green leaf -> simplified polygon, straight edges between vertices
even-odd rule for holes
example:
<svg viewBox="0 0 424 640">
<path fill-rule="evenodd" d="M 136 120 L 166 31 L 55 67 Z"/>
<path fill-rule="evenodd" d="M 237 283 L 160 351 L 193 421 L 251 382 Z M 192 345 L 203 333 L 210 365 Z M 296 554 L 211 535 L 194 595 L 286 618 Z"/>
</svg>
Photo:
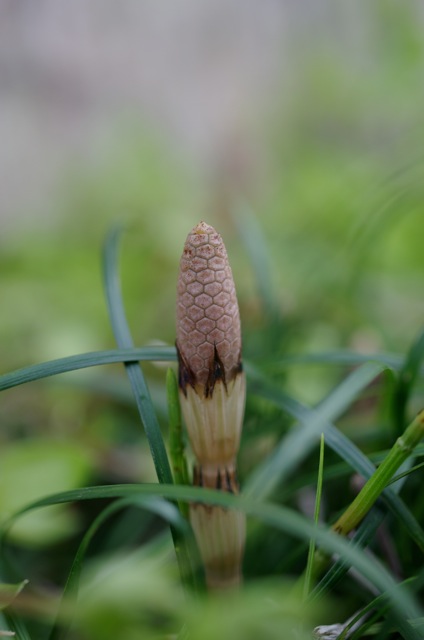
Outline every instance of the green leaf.
<svg viewBox="0 0 424 640">
<path fill-rule="evenodd" d="M 314 524 L 318 526 L 322 492 L 323 480 L 324 458 L 324 445 L 325 441 L 323 433 L 321 436 L 319 462 L 316 494 L 314 514 Z M 313 577 L 313 572 L 315 548 L 315 542 L 314 538 L 311 538 L 309 545 L 307 564 L 305 572 L 304 597 L 306 598 L 309 594 Z"/>
<path fill-rule="evenodd" d="M 180 515 L 175 505 L 161 498 L 146 496 L 134 495 L 117 500 L 104 509 L 94 520 L 82 540 L 73 561 L 62 596 L 55 622 L 50 633 L 49 640 L 57 640 L 61 638 L 65 638 L 72 624 L 72 619 L 68 611 L 73 611 L 78 594 L 79 584 L 81 572 L 86 553 L 94 536 L 103 524 L 118 511 L 130 506 L 137 506 L 142 509 L 151 511 L 182 531 L 187 531 L 187 523 Z"/>
<path fill-rule="evenodd" d="M 314 536 L 318 544 L 329 553 L 339 554 L 345 561 L 354 567 L 380 591 L 386 593 L 394 611 L 400 619 L 418 618 L 424 614 L 407 588 L 402 588 L 394 582 L 393 578 L 379 562 L 334 533 L 320 526 L 316 527 L 308 520 L 291 509 L 269 503 L 263 503 L 244 495 L 237 496 L 219 491 L 194 487 L 158 484 L 142 484 L 138 485 L 121 485 L 90 487 L 47 497 L 29 505 L 13 516 L 14 520 L 26 512 L 40 507 L 82 500 L 134 496 L 158 496 L 175 501 L 176 500 L 202 502 L 240 510 L 253 517 L 288 534 L 307 540 Z M 404 637 L 408 640 L 416 640 L 419 636 L 412 628 Z"/>
<path fill-rule="evenodd" d="M 17 596 L 28 583 L 28 580 L 24 580 L 16 584 L 0 583 L 0 610 L 2 610 L 8 606 Z"/>
<path fill-rule="evenodd" d="M 412 390 L 420 371 L 421 363 L 424 357 L 424 330 L 414 342 L 407 355 L 400 371 L 398 382 L 394 390 L 393 397 L 393 412 L 396 432 L 399 436 L 405 427 L 407 422 L 406 410 L 408 401 Z"/>
<path fill-rule="evenodd" d="M 169 448 L 174 480 L 176 484 L 190 484 L 189 477 L 187 459 L 185 451 L 185 445 L 183 437 L 182 420 L 178 389 L 178 384 L 176 376 L 173 370 L 170 367 L 167 372 L 166 384 L 169 421 Z M 189 515 L 186 503 L 179 503 L 180 512 L 187 518 Z"/>
<path fill-rule="evenodd" d="M 173 483 L 172 475 L 163 439 L 147 385 L 139 364 L 126 362 L 125 365 L 133 390 L 136 402 L 149 444 L 157 475 L 160 482 Z M 103 264 L 105 285 L 109 314 L 116 341 L 119 348 L 128 349 L 133 347 L 132 337 L 126 319 L 122 299 L 117 269 L 118 255 L 118 244 L 121 233 L 121 229 L 114 229 L 109 234 L 105 242 Z"/>
<path fill-rule="evenodd" d="M 359 548 L 364 548 L 374 536 L 377 529 L 384 519 L 385 514 L 382 510 L 375 507 L 365 518 L 359 527 L 352 539 L 352 544 Z M 348 571 L 350 567 L 342 560 L 337 561 L 325 574 L 318 583 L 311 593 L 310 600 L 321 598 L 327 591 L 334 587 L 337 583 Z"/>
<path fill-rule="evenodd" d="M 371 361 L 379 363 L 393 370 L 398 370 L 402 367 L 404 360 L 402 355 L 387 353 L 363 354 L 347 350 L 333 350 L 327 352 L 307 353 L 287 355 L 272 359 L 267 357 L 266 362 L 271 370 L 277 370 L 281 368 L 286 368 L 293 365 L 326 364 L 338 365 L 351 367 L 366 363 Z"/>
<path fill-rule="evenodd" d="M 0 391 L 8 389 L 22 384 L 52 376 L 85 368 L 116 363 L 133 363 L 141 361 L 171 361 L 176 360 L 176 352 L 174 347 L 162 347 L 156 346 L 154 347 L 133 348 L 91 352 L 70 356 L 26 367 L 0 376 Z"/>
<path fill-rule="evenodd" d="M 345 436 L 332 425 L 326 431 L 326 440 L 327 444 L 357 471 L 367 479 L 374 473 L 375 467 L 361 451 Z M 397 496 L 392 487 L 388 486 L 382 493 L 381 497 L 391 512 L 395 515 L 411 537 L 424 553 L 424 530 L 401 498 Z"/>
<path fill-rule="evenodd" d="M 31 640 L 31 638 L 22 617 L 10 610 L 6 609 L 3 614 L 3 615 L 7 622 L 10 629 L 12 629 L 16 636 L 16 640 Z"/>
<path fill-rule="evenodd" d="M 270 400 L 296 417 L 303 425 L 294 427 L 271 454 L 251 475 L 246 484 L 246 492 L 257 497 L 267 497 L 289 475 L 317 444 L 321 431 L 326 434 L 330 422 L 342 414 L 359 394 L 384 369 L 383 365 L 376 363 L 366 363 L 348 375 L 336 389 L 314 410 L 308 410 L 285 394 L 277 386 L 270 383 L 249 365 L 247 371 L 250 391 Z"/>
<path fill-rule="evenodd" d="M 148 441 L 159 482 L 173 484 L 173 478 L 163 438 L 147 385 L 139 364 L 131 363 L 124 363 L 132 387 L 135 399 Z M 115 229 L 109 233 L 104 247 L 103 262 L 105 287 L 110 318 L 116 341 L 119 348 L 132 348 L 133 344 L 129 327 L 126 319 L 120 287 L 117 267 L 118 261 L 118 246 L 121 230 Z M 191 566 L 191 561 L 186 544 L 176 529 L 171 526 L 171 533 L 182 580 L 186 584 L 196 588 L 196 578 Z"/>
<path fill-rule="evenodd" d="M 329 421 L 323 424 L 317 419 L 316 410 L 312 410 L 286 394 L 259 374 L 250 365 L 247 369 L 249 387 L 250 391 L 267 399 L 291 415 L 299 421 L 314 426 L 323 427 L 327 445 L 332 449 L 357 472 L 367 479 L 374 473 L 375 467 L 369 459 L 343 434 Z M 392 488 L 388 487 L 382 492 L 382 498 L 392 512 L 406 528 L 409 534 L 419 547 L 424 551 L 424 531 L 404 502 L 395 494 Z M 284 462 L 291 466 L 287 454 L 280 443 L 276 453 L 272 453 L 250 477 L 248 481 L 248 486 L 255 481 L 255 490 L 262 491 L 261 495 L 267 495 L 266 488 L 262 489 L 257 482 L 260 472 L 268 483 L 271 490 L 288 474 L 279 467 L 275 457 L 279 451 Z M 332 402 L 340 386 L 327 398 Z M 299 445 L 299 456 L 303 455 L 301 450 L 302 442 L 294 443 Z M 305 446 L 309 450 L 314 443 L 307 442 Z M 272 469 L 267 469 L 268 460 L 273 464 Z M 326 407 L 323 402 L 319 408 Z"/>
</svg>

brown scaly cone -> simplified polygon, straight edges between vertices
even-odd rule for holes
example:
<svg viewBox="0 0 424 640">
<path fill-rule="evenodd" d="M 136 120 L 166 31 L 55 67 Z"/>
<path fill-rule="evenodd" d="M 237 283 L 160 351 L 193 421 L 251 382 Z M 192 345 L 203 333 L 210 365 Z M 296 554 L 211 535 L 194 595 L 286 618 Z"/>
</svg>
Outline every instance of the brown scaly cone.
<svg viewBox="0 0 424 640">
<path fill-rule="evenodd" d="M 239 312 L 234 282 L 225 247 L 221 237 L 211 226 L 201 221 L 188 235 L 181 260 L 178 284 L 177 315 L 177 348 L 179 364 L 179 385 L 181 406 L 192 448 L 197 460 L 194 481 L 195 485 L 237 493 L 236 460 L 239 447 L 245 402 L 245 379 L 241 363 L 241 336 Z M 241 578 L 240 569 L 245 537 L 245 517 L 242 513 L 196 503 L 190 507 L 190 518 L 205 566 L 208 585 L 213 589 L 238 584 Z"/>
<path fill-rule="evenodd" d="M 202 469 L 204 477 L 208 475 L 214 478 L 219 467 L 226 467 L 230 473 L 234 472 L 240 440 L 245 401 L 245 379 L 241 365 L 241 339 L 240 320 L 234 282 L 226 251 L 221 236 L 210 226 L 201 221 L 188 235 L 181 260 L 178 284 L 177 315 L 177 347 L 179 362 L 179 380 L 181 404 L 193 451 Z"/>
</svg>

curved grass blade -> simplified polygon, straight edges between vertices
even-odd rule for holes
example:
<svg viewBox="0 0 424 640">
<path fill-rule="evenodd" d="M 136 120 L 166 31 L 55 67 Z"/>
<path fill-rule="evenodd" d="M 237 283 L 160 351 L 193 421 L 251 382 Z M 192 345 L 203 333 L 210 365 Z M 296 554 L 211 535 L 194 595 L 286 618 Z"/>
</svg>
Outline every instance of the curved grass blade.
<svg viewBox="0 0 424 640">
<path fill-rule="evenodd" d="M 11 604 L 11 602 L 15 599 L 28 583 L 28 579 L 26 579 L 16 584 L 12 584 L 0 582 L 0 610 L 2 610 Z"/>
<path fill-rule="evenodd" d="M 12 611 L 7 610 L 2 614 L 6 620 L 9 627 L 15 632 L 16 636 L 16 640 L 31 640 L 31 636 L 30 636 L 22 617 L 16 614 Z"/>
<path fill-rule="evenodd" d="M 385 518 L 386 513 L 381 507 L 380 500 L 367 515 L 358 527 L 352 539 L 352 544 L 356 545 L 362 548 L 366 547 L 373 539 L 378 528 Z M 322 596 L 326 592 L 335 586 L 340 579 L 347 573 L 348 568 L 343 561 L 339 560 L 325 573 L 310 595 L 312 600 Z M 401 478 L 397 477 L 397 482 L 392 489 L 395 494 L 399 493 L 406 479 L 406 476 Z"/>
<path fill-rule="evenodd" d="M 385 594 L 382 594 L 377 596 L 370 602 L 359 610 L 356 615 L 352 616 L 346 625 L 339 639 L 344 640 L 348 638 L 351 640 L 359 640 L 365 636 L 367 630 L 381 618 L 386 618 L 386 627 L 396 626 L 396 621 L 391 614 L 390 609 L 390 605 Z M 402 582 L 404 585 L 413 583 L 414 578 L 410 578 Z M 416 621 L 411 621 L 412 625 Z M 401 627 L 398 631 L 402 631 Z M 381 637 L 387 637 L 385 635 Z"/>
<path fill-rule="evenodd" d="M 380 508 L 375 507 L 365 518 L 354 535 L 351 543 L 359 548 L 365 548 L 373 538 L 377 529 L 383 521 L 386 514 Z M 334 587 L 340 581 L 349 570 L 349 566 L 342 560 L 338 560 L 325 574 L 310 594 L 310 600 L 312 601 L 323 596 L 328 591 Z"/>
<path fill-rule="evenodd" d="M 345 536 L 355 529 L 379 498 L 381 494 L 400 467 L 404 465 L 414 453 L 415 446 L 424 437 L 424 410 L 421 410 L 393 445 L 387 456 L 372 476 L 361 489 L 354 499 L 333 525 L 334 530 Z"/>
<path fill-rule="evenodd" d="M 124 363 L 132 387 L 135 399 L 148 441 L 159 482 L 161 483 L 174 484 L 171 469 L 160 428 L 147 385 L 139 363 Z M 104 248 L 103 261 L 105 288 L 110 318 L 116 341 L 119 348 L 132 348 L 133 344 L 123 305 L 117 268 L 118 262 L 118 246 L 121 230 L 116 228 L 108 234 Z M 198 588 L 195 574 L 192 568 L 190 556 L 185 542 L 178 531 L 171 524 L 170 528 L 181 577 L 186 587 Z"/>
<path fill-rule="evenodd" d="M 325 441 L 323 433 L 321 436 L 320 449 L 319 463 L 314 514 L 314 523 L 317 527 L 319 521 L 319 517 L 322 493 L 324 461 L 324 445 Z M 313 576 L 313 569 L 315 549 L 315 539 L 311 538 L 309 545 L 307 564 L 305 572 L 304 598 L 307 598 L 310 592 Z"/>
<path fill-rule="evenodd" d="M 337 625 L 337 629 L 331 637 L 335 637 L 336 633 L 338 634 L 341 626 L 343 630 L 337 636 L 337 640 L 357 640 L 366 636 L 366 631 L 372 627 L 389 609 L 387 598 L 383 595 L 375 598 L 368 604 L 353 615 L 342 625 Z M 376 611 L 376 607 L 379 607 Z"/>
<path fill-rule="evenodd" d="M 420 372 L 421 363 L 424 357 L 424 330 L 413 343 L 406 357 L 403 365 L 400 371 L 398 382 L 394 390 L 393 397 L 393 412 L 395 429 L 396 434 L 400 435 L 405 427 L 407 422 L 406 410 L 408 401 L 413 387 Z"/>
<path fill-rule="evenodd" d="M 331 448 L 349 463 L 359 473 L 367 479 L 374 473 L 375 467 L 361 451 L 343 434 L 336 429 L 337 428 L 330 424 L 326 434 L 326 442 Z M 392 487 L 388 486 L 381 494 L 381 498 L 386 504 L 390 511 L 395 515 L 405 528 L 409 535 L 415 542 L 422 552 L 424 552 L 424 531 L 415 517 L 399 496 L 397 496 Z"/>
<path fill-rule="evenodd" d="M 66 492 L 47 497 L 28 505 L 13 516 L 8 525 L 10 526 L 17 517 L 33 509 L 51 505 L 82 500 L 108 498 L 119 498 L 131 496 L 158 496 L 174 501 L 178 500 L 200 502 L 240 510 L 253 517 L 288 534 L 307 540 L 314 536 L 318 544 L 329 553 L 339 554 L 345 561 L 353 566 L 381 592 L 386 594 L 398 619 L 406 624 L 406 620 L 420 618 L 423 614 L 421 609 L 408 589 L 396 584 L 385 568 L 376 560 L 371 558 L 336 534 L 320 526 L 316 527 L 307 519 L 291 509 L 270 503 L 260 503 L 244 495 L 234 495 L 220 491 L 195 487 L 158 484 L 140 484 L 138 485 L 120 485 L 93 487 Z M 421 637 L 416 630 L 408 626 L 403 635 L 406 640 L 417 640 Z M 8 532 L 4 528 L 3 537 Z"/>
<path fill-rule="evenodd" d="M 250 390 L 270 400 L 287 410 L 301 422 L 302 426 L 293 429 L 285 436 L 276 449 L 249 477 L 246 488 L 248 494 L 263 498 L 271 494 L 274 489 L 284 480 L 309 453 L 317 443 L 321 432 L 326 433 L 328 424 L 343 413 L 364 388 L 382 372 L 384 368 L 381 364 L 368 362 L 352 372 L 342 382 L 315 410 L 306 410 L 285 394 L 276 386 L 271 384 L 254 371 L 252 367 L 248 367 L 247 372 L 254 380 Z"/>
<path fill-rule="evenodd" d="M 413 473 L 423 468 L 424 466 L 424 462 L 420 462 L 422 463 L 417 464 L 403 472 L 398 474 L 392 478 L 392 479 L 388 484 L 388 486 L 396 483 L 401 479 L 406 478 Z"/>
<path fill-rule="evenodd" d="M 147 347 L 107 350 L 73 355 L 25 367 L 0 376 L 0 391 L 44 378 L 85 368 L 117 363 L 130 363 L 142 361 L 176 361 L 176 348 L 172 346 L 145 346 Z M 338 364 L 352 366 L 370 361 L 370 356 L 348 352 L 335 352 L 287 356 L 280 358 L 275 364 L 282 367 L 300 364 Z M 395 370 L 401 369 L 403 361 L 402 357 L 392 354 L 376 354 L 371 360 L 379 362 Z M 424 373 L 421 369 L 420 374 Z"/>
<path fill-rule="evenodd" d="M 190 484 L 187 460 L 183 436 L 181 411 L 178 392 L 178 383 L 174 372 L 170 367 L 167 372 L 166 382 L 169 423 L 169 449 L 175 484 Z M 189 515 L 187 504 L 181 502 L 179 505 L 180 512 L 188 519 Z"/>
<path fill-rule="evenodd" d="M 163 439 L 145 379 L 140 367 L 137 363 L 126 362 L 125 365 L 133 390 L 136 402 L 149 444 L 157 475 L 160 482 L 172 484 L 173 479 Z M 105 287 L 110 319 L 118 347 L 122 349 L 129 349 L 133 347 L 132 337 L 125 317 L 117 269 L 118 253 L 118 245 L 121 229 L 114 229 L 109 234 L 105 242 L 103 261 Z"/>
<path fill-rule="evenodd" d="M 169 502 L 161 498 L 136 495 L 118 499 L 103 510 L 92 523 L 81 542 L 75 556 L 64 588 L 57 615 L 49 636 L 49 640 L 57 640 L 66 638 L 72 624 L 72 618 L 69 614 L 69 604 L 76 602 L 78 595 L 80 576 L 86 553 L 94 536 L 100 528 L 112 515 L 128 506 L 137 506 L 156 514 L 183 532 L 187 529 L 187 523 L 181 516 L 177 508 Z"/>
<path fill-rule="evenodd" d="M 176 360 L 176 351 L 174 347 L 169 346 L 147 346 L 140 348 L 132 348 L 100 351 L 74 355 L 26 367 L 0 376 L 0 391 L 8 389 L 26 383 L 56 375 L 90 367 L 116 363 L 135 363 L 141 361 L 171 361 Z"/>
<path fill-rule="evenodd" d="M 333 350 L 328 352 L 322 352 L 286 355 L 276 358 L 267 358 L 263 360 L 269 365 L 268 370 L 278 370 L 278 368 L 285 368 L 292 365 L 306 365 L 315 364 L 320 365 L 327 364 L 347 366 L 351 367 L 369 362 L 376 362 L 386 366 L 394 370 L 400 370 L 405 360 L 402 355 L 387 353 L 363 354 L 347 350 Z M 423 369 L 420 373 L 424 373 Z"/>
<path fill-rule="evenodd" d="M 251 367 L 247 369 L 250 379 L 249 391 L 267 399 L 277 406 L 286 411 L 300 422 L 316 421 L 316 410 L 311 410 L 305 405 L 299 402 L 262 377 L 257 371 Z M 355 470 L 367 479 L 374 473 L 375 467 L 369 459 L 343 434 L 329 421 L 324 424 L 319 423 L 325 435 L 327 445 Z M 404 502 L 394 493 L 393 488 L 389 487 L 382 492 L 382 498 L 392 512 L 406 528 L 411 537 L 422 551 L 424 551 L 424 531 Z M 266 466 L 270 460 L 274 463 L 272 473 L 279 477 L 286 476 L 276 463 L 273 452 L 262 464 L 259 470 L 267 480 Z M 270 485 L 272 489 L 278 484 L 275 478 L 270 477 Z M 255 490 L 261 491 L 261 487 L 255 484 Z M 265 489 L 260 495 L 266 495 Z M 321 410 L 324 405 L 323 402 L 320 406 Z M 309 451 L 310 442 L 307 446 Z"/>
</svg>

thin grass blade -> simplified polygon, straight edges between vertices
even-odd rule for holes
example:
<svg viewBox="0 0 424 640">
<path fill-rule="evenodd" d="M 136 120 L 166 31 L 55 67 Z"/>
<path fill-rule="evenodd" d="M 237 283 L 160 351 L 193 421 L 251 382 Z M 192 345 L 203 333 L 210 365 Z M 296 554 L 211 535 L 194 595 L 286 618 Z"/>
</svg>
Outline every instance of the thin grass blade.
<svg viewBox="0 0 424 640">
<path fill-rule="evenodd" d="M 314 535 L 318 544 L 329 553 L 339 554 L 348 563 L 354 567 L 382 593 L 386 594 L 397 617 L 406 625 L 407 630 L 403 635 L 406 640 L 418 640 L 420 634 L 406 623 L 407 619 L 419 619 L 423 614 L 420 607 L 408 589 L 397 585 L 384 567 L 376 560 L 370 557 L 341 537 L 321 526 L 315 527 L 313 523 L 291 509 L 270 503 L 262 503 L 242 495 L 234 495 L 220 491 L 194 487 L 158 484 L 140 484 L 138 485 L 120 485 L 93 487 L 57 494 L 37 501 L 21 510 L 9 521 L 9 525 L 20 515 L 36 508 L 80 500 L 135 496 L 157 496 L 174 501 L 178 500 L 200 502 L 240 510 L 253 517 L 288 534 L 307 540 Z"/>
<path fill-rule="evenodd" d="M 136 506 L 154 513 L 182 531 L 187 530 L 187 523 L 181 516 L 177 508 L 169 502 L 161 498 L 135 495 L 117 500 L 104 509 L 95 519 L 84 536 L 75 555 L 62 596 L 57 615 L 49 636 L 49 640 L 64 640 L 68 634 L 72 624 L 72 618 L 69 614 L 70 604 L 75 605 L 78 595 L 81 572 L 86 554 L 94 536 L 104 523 L 117 512 L 129 506 Z"/>
<path fill-rule="evenodd" d="M 149 444 L 157 475 L 160 482 L 172 484 L 172 475 L 162 435 L 147 385 L 139 364 L 126 362 L 125 365 Z M 121 233 L 121 229 L 113 229 L 107 237 L 104 249 L 104 259 L 103 263 L 105 287 L 110 319 L 117 344 L 120 349 L 130 349 L 134 346 L 124 310 L 117 267 L 118 259 L 118 244 Z"/>
<path fill-rule="evenodd" d="M 418 337 L 412 345 L 406 357 L 399 374 L 398 382 L 394 390 L 393 397 L 393 412 L 396 434 L 400 435 L 405 427 L 407 422 L 407 418 L 406 414 L 408 401 L 417 378 L 419 376 L 421 364 L 424 357 L 424 330 Z"/>
<path fill-rule="evenodd" d="M 161 431 L 146 382 L 140 366 L 134 363 L 126 363 L 125 365 L 139 412 L 145 431 L 158 478 L 160 483 L 173 484 L 173 479 L 171 469 Z M 130 330 L 127 322 L 122 298 L 118 273 L 118 247 L 121 231 L 120 229 L 113 229 L 108 236 L 104 248 L 103 261 L 105 288 L 110 318 L 116 341 L 119 348 L 132 348 L 133 344 Z M 192 567 L 190 555 L 186 544 L 179 531 L 172 526 L 170 528 L 182 581 L 185 586 L 197 590 L 198 586 L 196 575 Z"/>
<path fill-rule="evenodd" d="M 319 463 L 316 494 L 314 516 L 314 523 L 316 527 L 319 521 L 319 517 L 322 493 L 324 462 L 324 442 L 325 444 L 324 434 L 321 434 Z M 315 548 L 315 539 L 311 538 L 309 545 L 307 564 L 305 572 L 304 596 L 305 600 L 309 595 L 313 578 L 313 572 Z"/>
<path fill-rule="evenodd" d="M 0 376 L 0 391 L 4 390 L 30 382 L 56 375 L 86 368 L 117 363 L 136 363 L 140 361 L 176 361 L 176 351 L 174 347 L 162 346 L 149 347 L 110 350 L 100 351 L 74 355 L 26 367 Z"/>
<path fill-rule="evenodd" d="M 263 498 L 271 494 L 276 487 L 286 479 L 317 443 L 321 432 L 326 433 L 328 424 L 342 414 L 365 387 L 383 371 L 384 367 L 378 363 L 366 363 L 348 375 L 336 389 L 314 410 L 308 410 L 285 394 L 277 387 L 268 382 L 250 367 L 247 372 L 252 381 L 250 390 L 272 401 L 286 410 L 297 418 L 302 423 L 299 427 L 294 427 L 280 443 L 274 452 L 255 470 L 246 483 L 246 492 L 250 495 Z"/>
<path fill-rule="evenodd" d="M 305 422 L 309 419 L 316 420 L 316 413 L 307 407 L 279 389 L 261 376 L 254 368 L 248 367 L 248 383 L 250 377 L 250 391 L 267 399 L 291 415 L 300 422 Z M 325 434 L 326 444 L 334 451 L 357 472 L 367 479 L 374 473 L 375 467 L 369 459 L 361 452 L 359 448 L 335 427 L 329 420 L 322 428 Z M 392 487 L 387 487 L 382 494 L 382 498 L 390 510 L 406 528 L 410 536 L 422 551 L 424 551 L 424 530 L 405 504 L 394 492 Z M 262 464 L 260 470 L 266 480 L 268 475 L 266 467 L 270 458 L 273 463 L 272 473 L 278 475 L 280 480 L 271 477 L 269 486 L 273 490 L 285 475 L 272 458 L 276 454 L 272 454 Z M 256 473 L 248 479 L 248 487 L 256 475 Z M 260 495 L 268 495 L 264 489 Z M 259 484 L 256 490 L 261 491 Z M 286 456 L 282 451 L 283 460 Z"/>
<path fill-rule="evenodd" d="M 266 358 L 267 370 L 278 370 L 295 365 L 308 365 L 313 364 L 324 365 L 337 365 L 350 367 L 360 365 L 371 361 L 379 363 L 394 370 L 400 370 L 404 362 L 404 356 L 397 354 L 387 353 L 363 354 L 347 350 L 333 350 L 328 352 L 306 353 L 279 356 L 276 358 Z M 423 369 L 420 374 L 424 374 Z"/>
<path fill-rule="evenodd" d="M 21 616 L 16 614 L 9 610 L 6 610 L 3 614 L 7 622 L 9 627 L 15 632 L 16 636 L 16 640 L 32 640 L 30 635 L 24 622 Z"/>
</svg>

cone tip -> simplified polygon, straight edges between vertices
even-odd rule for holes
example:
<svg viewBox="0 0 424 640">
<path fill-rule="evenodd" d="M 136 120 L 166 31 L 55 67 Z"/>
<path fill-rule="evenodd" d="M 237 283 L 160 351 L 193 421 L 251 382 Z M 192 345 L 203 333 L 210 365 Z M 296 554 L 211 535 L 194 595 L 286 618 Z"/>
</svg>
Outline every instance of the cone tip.
<svg viewBox="0 0 424 640">
<path fill-rule="evenodd" d="M 216 233 L 215 229 L 210 225 L 203 221 L 200 221 L 192 230 L 190 235 L 200 235 L 207 234 Z"/>
</svg>

